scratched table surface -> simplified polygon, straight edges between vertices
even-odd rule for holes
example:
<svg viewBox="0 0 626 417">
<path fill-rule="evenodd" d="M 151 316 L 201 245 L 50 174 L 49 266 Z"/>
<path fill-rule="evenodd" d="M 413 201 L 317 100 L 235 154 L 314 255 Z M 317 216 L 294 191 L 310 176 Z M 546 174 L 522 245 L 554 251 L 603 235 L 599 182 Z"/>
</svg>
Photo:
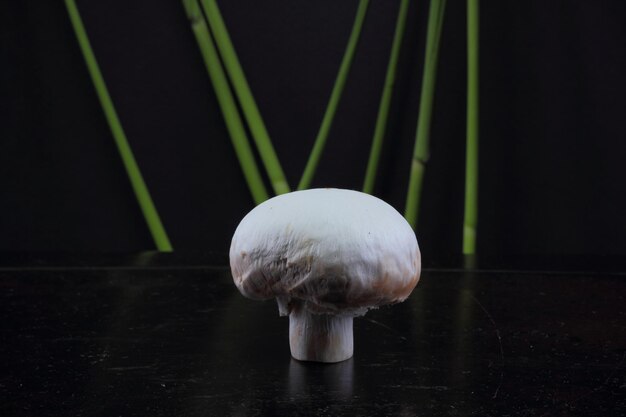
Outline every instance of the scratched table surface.
<svg viewBox="0 0 626 417">
<path fill-rule="evenodd" d="M 373 311 L 354 321 L 355 355 L 351 360 L 331 365 L 299 362 L 290 358 L 288 343 L 288 319 L 279 317 L 275 303 L 246 300 L 234 287 L 224 259 L 195 258 L 164 261 L 155 253 L 132 256 L 36 258 L 3 257 L 0 269 L 0 415 L 5 416 L 509 416 L 626 416 L 626 273 L 605 268 L 569 270 L 426 268 L 417 288 L 405 303 Z"/>
</svg>

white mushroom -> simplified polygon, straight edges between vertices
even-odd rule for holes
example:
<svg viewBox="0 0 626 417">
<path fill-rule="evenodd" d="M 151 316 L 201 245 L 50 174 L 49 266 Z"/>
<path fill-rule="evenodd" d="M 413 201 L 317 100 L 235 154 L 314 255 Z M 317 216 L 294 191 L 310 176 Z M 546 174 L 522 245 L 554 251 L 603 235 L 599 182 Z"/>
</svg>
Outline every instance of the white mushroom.
<svg viewBox="0 0 626 417">
<path fill-rule="evenodd" d="M 414 232 L 404 218 L 391 206 L 378 198 L 356 191 L 336 189 L 313 189 L 280 195 L 264 202 L 247 214 L 236 229 L 230 248 L 230 265 L 235 284 L 244 296 L 254 299 L 277 298 L 280 315 L 290 315 L 289 334 L 291 353 L 295 359 L 307 361 L 340 362 L 353 356 L 352 317 L 362 315 L 369 309 L 406 300 L 418 281 L 421 267 L 419 248 Z"/>
</svg>

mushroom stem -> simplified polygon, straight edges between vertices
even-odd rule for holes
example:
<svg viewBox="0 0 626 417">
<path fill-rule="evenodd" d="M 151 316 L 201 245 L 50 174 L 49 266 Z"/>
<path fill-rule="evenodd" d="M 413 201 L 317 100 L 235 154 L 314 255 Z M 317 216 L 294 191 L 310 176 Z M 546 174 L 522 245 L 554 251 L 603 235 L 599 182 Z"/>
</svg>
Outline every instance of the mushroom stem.
<svg viewBox="0 0 626 417">
<path fill-rule="evenodd" d="M 343 361 L 353 357 L 353 316 L 347 315 L 313 314 L 302 306 L 298 306 L 291 311 L 289 333 L 291 354 L 295 359 L 303 361 L 311 361 L 331 363 Z"/>
</svg>

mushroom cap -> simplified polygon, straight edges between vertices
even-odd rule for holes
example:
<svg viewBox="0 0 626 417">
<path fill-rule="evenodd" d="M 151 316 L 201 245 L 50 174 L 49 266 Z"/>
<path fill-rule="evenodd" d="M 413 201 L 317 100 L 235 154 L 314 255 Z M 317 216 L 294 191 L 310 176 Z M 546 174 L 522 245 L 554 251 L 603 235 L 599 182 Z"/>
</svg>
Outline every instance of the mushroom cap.
<svg viewBox="0 0 626 417">
<path fill-rule="evenodd" d="M 236 229 L 230 247 L 230 265 L 235 284 L 244 296 L 255 299 L 277 298 L 281 315 L 287 315 L 295 301 L 313 313 L 362 315 L 370 308 L 405 300 L 418 282 L 421 268 L 420 253 L 414 232 L 405 219 L 391 206 L 378 198 L 357 191 L 327 188 L 292 192 L 269 199 L 256 207 L 245 216 Z"/>
</svg>

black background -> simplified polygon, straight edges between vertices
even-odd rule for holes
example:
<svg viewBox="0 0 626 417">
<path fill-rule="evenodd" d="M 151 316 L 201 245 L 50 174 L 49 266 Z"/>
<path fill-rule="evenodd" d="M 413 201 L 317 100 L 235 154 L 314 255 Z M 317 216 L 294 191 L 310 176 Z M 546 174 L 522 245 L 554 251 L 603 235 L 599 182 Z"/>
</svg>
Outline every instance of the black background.
<svg viewBox="0 0 626 417">
<path fill-rule="evenodd" d="M 626 7 L 623 1 L 491 1 L 481 1 L 480 193 L 478 251 L 487 254 L 626 254 L 626 202 L 625 55 Z M 62 0 L 0 2 L 0 250 L 122 251 L 154 248 L 133 194 L 88 75 Z M 175 249 L 227 250 L 234 227 L 253 205 L 228 136 L 201 57 L 180 1 L 81 1 L 77 2 L 108 87 L 140 167 Z M 297 185 L 318 129 L 353 22 L 357 0 L 223 1 L 219 3 L 240 59 L 291 186 Z M 422 206 L 417 232 L 424 258 L 460 253 L 463 216 L 466 60 L 466 2 L 448 1 L 443 29 L 431 139 L 431 156 L 426 171 Z M 396 19 L 399 1 L 372 0 L 346 87 L 313 187 L 361 188 Z M 375 194 L 403 211 L 417 116 L 428 3 L 417 0 L 411 4 L 391 113 Z"/>
</svg>

